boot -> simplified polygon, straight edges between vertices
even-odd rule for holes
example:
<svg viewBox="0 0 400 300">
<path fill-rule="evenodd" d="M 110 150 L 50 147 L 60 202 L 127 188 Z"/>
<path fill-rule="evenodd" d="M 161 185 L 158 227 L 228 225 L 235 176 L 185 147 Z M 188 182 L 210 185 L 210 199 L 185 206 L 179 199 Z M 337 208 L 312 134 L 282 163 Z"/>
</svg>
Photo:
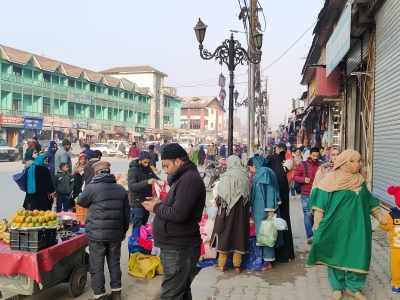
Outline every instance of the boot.
<svg viewBox="0 0 400 300">
<path fill-rule="evenodd" d="M 111 296 L 111 298 L 109 299 L 114 300 L 119 300 L 123 299 L 121 297 L 121 291 L 112 291 Z"/>
</svg>

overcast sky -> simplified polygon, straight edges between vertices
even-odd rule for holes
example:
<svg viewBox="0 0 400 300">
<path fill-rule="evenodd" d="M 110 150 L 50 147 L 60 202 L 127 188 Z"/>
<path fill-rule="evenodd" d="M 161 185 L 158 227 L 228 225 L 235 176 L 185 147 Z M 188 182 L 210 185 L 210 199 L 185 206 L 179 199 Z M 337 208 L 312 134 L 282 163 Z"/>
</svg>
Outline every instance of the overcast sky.
<svg viewBox="0 0 400 300">
<path fill-rule="evenodd" d="M 168 85 L 177 87 L 180 96 L 193 96 L 218 95 L 217 81 L 221 68 L 215 61 L 203 61 L 198 55 L 198 46 L 193 30 L 199 16 L 208 26 L 204 45 L 212 51 L 225 39 L 229 37 L 231 29 L 243 30 L 243 26 L 237 17 L 239 13 L 239 4 L 237 0 L 73 0 L 66 1 L 40 0 L 31 1 L 14 0 L 3 2 L 1 6 L 0 31 L 0 43 L 9 46 L 43 55 L 72 64 L 96 70 L 117 66 L 138 65 L 151 65 L 168 74 Z M 288 1 L 260 0 L 267 20 L 267 27 L 264 38 L 262 69 L 278 58 L 292 43 L 314 23 L 324 0 Z M 282 121 L 289 107 L 290 99 L 299 96 L 305 88 L 300 85 L 300 75 L 312 38 L 312 29 L 281 60 L 262 73 L 263 78 L 268 75 L 271 99 L 270 117 L 273 127 Z M 247 95 L 246 78 L 247 66 L 238 66 L 236 73 L 237 88 L 242 98 Z M 242 45 L 246 45 L 244 34 L 236 34 L 236 38 L 242 41 Z M 221 71 L 227 76 L 227 71 L 225 67 Z"/>
</svg>

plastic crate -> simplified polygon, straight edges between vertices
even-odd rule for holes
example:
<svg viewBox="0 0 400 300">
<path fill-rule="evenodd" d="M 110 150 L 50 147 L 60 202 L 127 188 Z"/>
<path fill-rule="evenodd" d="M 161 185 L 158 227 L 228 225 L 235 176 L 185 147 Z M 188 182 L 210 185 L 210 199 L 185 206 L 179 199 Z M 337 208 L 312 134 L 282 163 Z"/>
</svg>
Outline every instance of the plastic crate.
<svg viewBox="0 0 400 300">
<path fill-rule="evenodd" d="M 41 250 L 54 245 L 57 244 L 57 229 L 35 229 L 23 230 L 15 229 L 10 231 L 10 248 L 13 250 L 19 250 L 24 251 L 37 252 Z"/>
</svg>

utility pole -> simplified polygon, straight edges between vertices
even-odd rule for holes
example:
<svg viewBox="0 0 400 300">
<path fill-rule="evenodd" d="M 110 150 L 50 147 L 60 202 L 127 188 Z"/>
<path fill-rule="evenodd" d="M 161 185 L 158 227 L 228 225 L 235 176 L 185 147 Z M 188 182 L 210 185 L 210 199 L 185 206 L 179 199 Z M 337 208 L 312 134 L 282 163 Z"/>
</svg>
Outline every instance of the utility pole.
<svg viewBox="0 0 400 300">
<path fill-rule="evenodd" d="M 249 108 L 248 111 L 248 153 L 249 157 L 253 155 L 254 151 L 253 146 L 254 146 L 255 130 L 255 110 L 256 106 L 255 99 L 255 80 L 256 64 L 250 63 L 249 66 L 248 91 L 249 100 L 248 103 Z M 253 54 L 255 50 L 254 43 L 254 35 L 257 31 L 258 18 L 257 15 L 257 0 L 250 0 L 250 14 L 249 19 L 250 23 L 249 30 L 249 48 L 248 52 Z"/>
</svg>

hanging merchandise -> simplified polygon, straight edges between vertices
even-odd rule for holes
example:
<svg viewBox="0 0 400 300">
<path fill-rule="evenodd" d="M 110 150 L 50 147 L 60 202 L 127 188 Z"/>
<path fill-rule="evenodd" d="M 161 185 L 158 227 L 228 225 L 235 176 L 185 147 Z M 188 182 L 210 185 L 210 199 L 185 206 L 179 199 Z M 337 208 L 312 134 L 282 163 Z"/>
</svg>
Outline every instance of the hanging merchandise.
<svg viewBox="0 0 400 300">
<path fill-rule="evenodd" d="M 218 86 L 222 88 L 224 88 L 226 84 L 226 80 L 225 76 L 221 73 L 219 76 Z"/>
</svg>

